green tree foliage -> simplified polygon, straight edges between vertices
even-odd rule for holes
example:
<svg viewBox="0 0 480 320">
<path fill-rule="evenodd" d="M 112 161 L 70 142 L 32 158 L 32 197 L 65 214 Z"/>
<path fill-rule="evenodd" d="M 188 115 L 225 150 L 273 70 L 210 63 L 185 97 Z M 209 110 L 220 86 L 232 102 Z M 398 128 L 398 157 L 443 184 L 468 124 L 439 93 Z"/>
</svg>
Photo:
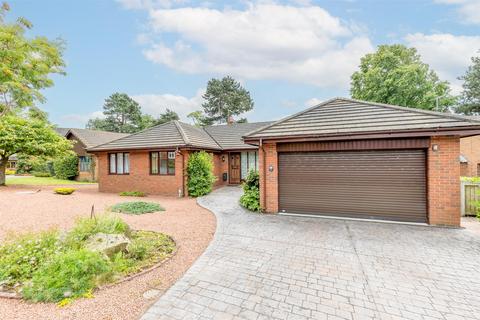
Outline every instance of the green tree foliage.
<svg viewBox="0 0 480 320">
<path fill-rule="evenodd" d="M 472 63 L 467 70 L 465 74 L 461 77 L 459 79 L 464 81 L 463 86 L 463 91 L 460 98 L 460 104 L 456 111 L 465 114 L 473 114 L 477 115 L 480 114 L 480 56 L 478 57 L 471 57 Z"/>
<path fill-rule="evenodd" d="M 199 127 L 203 127 L 211 125 L 215 122 L 214 121 L 204 115 L 203 112 L 198 110 L 198 111 L 191 112 L 191 113 L 187 115 L 188 118 L 192 120 L 195 126 Z"/>
<path fill-rule="evenodd" d="M 55 132 L 52 126 L 45 122 L 40 120 L 23 118 L 12 115 L 6 115 L 0 118 L 0 185 L 5 185 L 5 171 L 7 160 L 11 155 L 16 154 L 51 157 L 62 156 L 70 152 L 72 147 L 71 142 L 60 136 Z"/>
<path fill-rule="evenodd" d="M 43 103 L 45 99 L 41 92 L 42 89 L 53 86 L 53 80 L 49 77 L 53 74 L 64 74 L 64 68 L 65 64 L 62 58 L 63 46 L 63 42 L 59 39 L 52 41 L 45 37 L 39 36 L 32 38 L 25 37 L 26 31 L 32 28 L 32 24 L 27 20 L 23 18 L 19 18 L 15 23 L 10 23 L 6 22 L 5 17 L 10 8 L 5 2 L 0 8 L 0 117 L 10 113 L 18 112 L 28 108 L 32 108 L 37 101 Z"/>
<path fill-rule="evenodd" d="M 177 113 L 171 109 L 167 108 L 165 112 L 160 114 L 159 117 L 155 119 L 153 116 L 146 114 L 142 115 L 142 125 L 143 129 L 144 129 L 158 125 L 169 122 L 174 120 L 178 120 L 180 119 Z"/>
<path fill-rule="evenodd" d="M 448 82 L 440 80 L 434 71 L 430 69 L 428 65 L 422 62 L 420 56 L 415 48 L 408 48 L 403 45 L 397 44 L 393 45 L 380 45 L 375 53 L 368 54 L 361 59 L 360 69 L 351 76 L 351 94 L 353 98 L 374 102 L 431 110 L 435 109 L 437 97 L 439 100 L 440 112 L 455 103 L 455 98 L 451 96 Z"/>
<path fill-rule="evenodd" d="M 124 93 L 114 93 L 104 101 L 103 109 L 104 119 L 97 118 L 88 120 L 87 128 L 96 130 L 100 130 L 123 133 L 134 133 L 143 129 L 142 120 L 142 115 L 140 105 L 134 100 Z"/>
<path fill-rule="evenodd" d="M 251 211 L 261 211 L 260 201 L 259 180 L 259 174 L 256 170 L 251 170 L 248 174 L 242 187 L 244 192 L 240 199 L 240 205 Z"/>
<path fill-rule="evenodd" d="M 68 155 L 61 157 L 56 158 L 53 163 L 54 172 L 56 178 L 61 179 L 71 179 L 75 178 L 78 174 L 78 158 L 76 154 L 68 154 Z"/>
<path fill-rule="evenodd" d="M 202 105 L 203 113 L 193 115 L 192 118 L 198 121 L 200 125 L 215 123 L 224 123 L 228 122 L 230 117 L 237 116 L 249 111 L 253 109 L 254 103 L 248 91 L 238 82 L 230 76 L 227 76 L 221 79 L 212 79 L 208 82 L 206 91 L 203 97 L 205 101 Z"/>
<path fill-rule="evenodd" d="M 190 155 L 187 166 L 187 172 L 188 180 L 187 184 L 188 192 L 190 196 L 195 197 L 203 196 L 211 192 L 213 188 L 213 185 L 216 180 L 216 178 L 213 173 L 213 159 L 212 155 L 204 151 L 199 151 L 201 152 L 196 152 Z"/>
</svg>

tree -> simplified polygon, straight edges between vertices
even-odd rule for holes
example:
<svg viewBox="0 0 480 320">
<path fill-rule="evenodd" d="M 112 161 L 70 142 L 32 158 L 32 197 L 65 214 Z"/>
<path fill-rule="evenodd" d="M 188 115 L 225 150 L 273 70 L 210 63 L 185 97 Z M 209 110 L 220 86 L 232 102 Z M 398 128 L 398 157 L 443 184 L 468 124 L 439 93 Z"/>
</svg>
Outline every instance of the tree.
<svg viewBox="0 0 480 320">
<path fill-rule="evenodd" d="M 206 91 L 203 97 L 206 101 L 202 105 L 204 114 L 203 119 L 198 118 L 205 123 L 224 123 L 228 122 L 229 118 L 244 113 L 253 109 L 254 104 L 249 92 L 238 82 L 230 76 L 226 76 L 220 80 L 218 79 L 212 79 L 208 82 Z"/>
<path fill-rule="evenodd" d="M 44 103 L 45 99 L 41 92 L 42 89 L 53 86 L 53 81 L 50 77 L 51 74 L 65 74 L 64 70 L 65 64 L 62 58 L 63 48 L 64 50 L 63 42 L 59 39 L 52 41 L 40 36 L 32 38 L 27 38 L 24 33 L 32 28 L 32 24 L 27 20 L 23 18 L 19 18 L 16 23 L 6 23 L 5 16 L 10 9 L 5 2 L 0 8 L 0 113 L 0 117 L 10 113 L 17 112 L 27 108 L 33 107 L 36 102 Z"/>
<path fill-rule="evenodd" d="M 471 57 L 472 65 L 468 68 L 464 76 L 459 77 L 459 79 L 464 81 L 463 86 L 463 91 L 460 98 L 460 104 L 457 109 L 458 112 L 466 114 L 480 114 L 480 57 Z"/>
<path fill-rule="evenodd" d="M 393 45 L 380 45 L 375 53 L 368 54 L 361 59 L 360 69 L 351 76 L 351 94 L 353 98 L 375 102 L 431 110 L 435 110 L 437 98 L 441 111 L 454 104 L 455 98 L 451 96 L 448 82 L 440 80 L 434 71 L 430 69 L 428 65 L 422 62 L 420 56 L 415 48 L 408 48 L 404 45 L 397 44 Z"/>
<path fill-rule="evenodd" d="M 5 171 L 8 158 L 14 154 L 20 154 L 24 156 L 32 155 L 49 157 L 62 156 L 71 152 L 72 145 L 70 141 L 62 137 L 56 133 L 51 125 L 44 121 L 36 119 L 23 118 L 13 115 L 4 115 L 0 120 L 0 185 L 5 185 Z"/>
<path fill-rule="evenodd" d="M 195 126 L 199 127 L 203 127 L 214 124 L 213 123 L 213 120 L 205 116 L 202 111 L 199 110 L 192 112 L 186 116 L 189 118 L 193 121 Z"/>
<path fill-rule="evenodd" d="M 146 114 L 142 115 L 142 121 L 143 129 L 169 122 L 174 120 L 178 120 L 180 119 L 177 113 L 174 111 L 167 108 L 165 112 L 160 114 L 158 118 L 155 119 L 155 118 L 150 115 Z"/>
<path fill-rule="evenodd" d="M 103 108 L 104 119 L 97 118 L 89 120 L 86 127 L 90 129 L 124 133 L 133 133 L 143 129 L 142 115 L 140 105 L 134 100 L 124 93 L 115 93 L 106 99 Z"/>
</svg>

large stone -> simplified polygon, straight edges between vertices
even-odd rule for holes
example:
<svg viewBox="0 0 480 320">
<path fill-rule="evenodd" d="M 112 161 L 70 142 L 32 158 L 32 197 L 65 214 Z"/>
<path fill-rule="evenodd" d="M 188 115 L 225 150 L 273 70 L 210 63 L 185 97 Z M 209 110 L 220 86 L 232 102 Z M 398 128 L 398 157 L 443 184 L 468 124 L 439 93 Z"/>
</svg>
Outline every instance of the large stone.
<svg viewBox="0 0 480 320">
<path fill-rule="evenodd" d="M 86 243 L 86 248 L 93 251 L 102 253 L 109 257 L 111 257 L 118 252 L 125 251 L 127 246 L 131 242 L 125 235 L 121 234 L 115 234 L 97 233 L 89 238 Z"/>
</svg>

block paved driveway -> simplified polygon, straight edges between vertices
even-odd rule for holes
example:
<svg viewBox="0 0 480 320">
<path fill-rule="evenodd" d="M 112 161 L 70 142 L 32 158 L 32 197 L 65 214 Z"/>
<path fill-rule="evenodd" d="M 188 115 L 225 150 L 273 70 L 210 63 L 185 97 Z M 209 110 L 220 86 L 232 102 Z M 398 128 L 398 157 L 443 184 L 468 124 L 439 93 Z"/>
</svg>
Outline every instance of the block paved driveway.
<svg viewBox="0 0 480 320">
<path fill-rule="evenodd" d="M 216 213 L 218 226 L 215 238 L 207 250 L 183 277 L 160 298 L 145 314 L 142 319 L 374 319 L 480 319 L 480 235 L 466 230 L 364 222 L 254 214 L 246 211 L 238 206 L 240 188 L 224 187 L 199 200 L 200 204 Z"/>
</svg>

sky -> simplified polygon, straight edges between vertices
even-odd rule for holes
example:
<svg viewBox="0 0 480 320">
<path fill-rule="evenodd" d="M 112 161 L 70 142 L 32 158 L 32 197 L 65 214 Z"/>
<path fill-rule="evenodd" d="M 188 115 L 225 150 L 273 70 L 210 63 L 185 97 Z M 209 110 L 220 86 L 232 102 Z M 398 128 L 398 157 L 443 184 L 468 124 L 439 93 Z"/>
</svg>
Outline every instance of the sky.
<svg viewBox="0 0 480 320">
<path fill-rule="evenodd" d="M 252 1 L 136 0 L 9 0 L 11 11 L 6 19 L 27 18 L 34 26 L 27 36 L 41 35 L 53 39 L 59 37 L 65 41 L 66 76 L 54 76 L 55 86 L 43 91 L 48 101 L 39 106 L 49 113 L 50 120 L 59 126 L 83 128 L 89 118 L 100 116 L 104 100 L 114 92 L 125 92 L 141 104 L 143 112 L 156 116 L 168 108 L 177 112 L 183 121 L 188 121 L 187 114 L 201 109 L 202 95 L 209 79 L 232 75 L 249 91 L 255 103 L 254 109 L 245 115 L 250 122 L 280 119 L 327 99 L 339 96 L 349 97 L 350 76 L 358 67 L 361 57 L 375 50 L 378 45 L 399 43 L 417 48 L 423 59 L 442 79 L 450 81 L 454 94 L 461 91 L 461 83 L 457 78 L 465 72 L 472 56 L 480 55 L 480 0 L 328 0 L 322 1 L 304 0 Z"/>
</svg>

